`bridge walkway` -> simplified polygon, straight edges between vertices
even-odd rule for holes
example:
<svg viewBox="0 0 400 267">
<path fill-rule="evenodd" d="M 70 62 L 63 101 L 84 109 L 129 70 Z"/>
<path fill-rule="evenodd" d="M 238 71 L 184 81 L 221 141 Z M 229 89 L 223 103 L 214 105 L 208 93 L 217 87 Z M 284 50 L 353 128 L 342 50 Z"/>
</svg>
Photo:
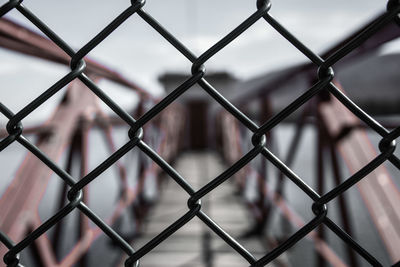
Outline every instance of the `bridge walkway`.
<svg viewBox="0 0 400 267">
<path fill-rule="evenodd" d="M 206 227 L 201 220 L 196 217 L 194 219 L 157 247 L 150 253 L 144 256 L 141 261 L 141 266 L 146 267 L 186 267 L 241 267 L 250 265 L 230 247 L 223 242 L 219 237 Z M 239 197 L 234 195 L 235 187 L 231 182 L 227 181 L 202 200 L 203 208 L 209 216 L 251 252 L 257 258 L 261 257 L 267 252 L 261 238 L 240 239 L 240 235 L 249 229 L 251 221 L 249 211 L 246 210 L 246 206 Z M 187 203 L 188 195 L 172 180 L 164 184 L 159 201 L 148 216 L 143 234 L 133 244 L 135 248 L 139 248 L 159 233 L 187 211 Z M 212 153 L 194 153 L 183 153 L 174 166 L 177 170 L 194 188 L 198 189 L 223 171 L 226 167 L 218 156 Z"/>
</svg>

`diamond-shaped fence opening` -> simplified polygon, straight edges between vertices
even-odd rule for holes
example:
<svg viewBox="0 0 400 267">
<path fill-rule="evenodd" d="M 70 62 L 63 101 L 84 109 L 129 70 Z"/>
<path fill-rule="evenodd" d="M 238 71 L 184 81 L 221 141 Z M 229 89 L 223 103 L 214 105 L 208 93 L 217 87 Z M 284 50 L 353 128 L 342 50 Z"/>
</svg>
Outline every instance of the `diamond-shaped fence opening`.
<svg viewBox="0 0 400 267">
<path fill-rule="evenodd" d="M 102 232 L 125 254 L 125 266 L 140 266 L 139 260 L 170 237 L 195 217 L 199 218 L 206 227 L 217 235 L 251 266 L 266 266 L 306 237 L 324 236 L 322 228 L 328 228 L 347 244 L 351 250 L 374 266 L 383 265 L 348 233 L 348 228 L 344 224 L 343 229 L 330 219 L 328 211 L 329 202 L 340 198 L 350 188 L 375 172 L 383 163 L 389 162 L 399 169 L 400 161 L 394 153 L 396 147 L 394 140 L 400 136 L 400 127 L 390 131 L 373 119 L 342 92 L 336 80 L 333 67 L 360 51 L 360 47 L 373 37 L 378 35 L 390 24 L 398 20 L 400 6 L 397 0 L 389 1 L 387 11 L 350 38 L 321 57 L 314 52 L 270 15 L 271 2 L 267 0 L 257 0 L 255 12 L 213 45 L 197 56 L 144 9 L 145 0 L 133 1 L 109 24 L 82 47 L 76 51 L 19 0 L 10 0 L 0 6 L 0 18 L 11 11 L 18 11 L 49 39 L 37 36 L 34 43 L 26 43 L 14 40 L 22 50 L 31 47 L 39 57 L 70 65 L 71 71 L 39 96 L 15 114 L 8 109 L 4 103 L 0 103 L 0 112 L 8 118 L 6 133 L 0 141 L 0 151 L 17 141 L 30 152 L 28 157 L 36 158 L 37 166 L 22 166 L 25 171 L 42 172 L 43 179 L 49 179 L 52 171 L 64 182 L 64 203 L 43 223 L 31 211 L 36 209 L 43 190 L 36 182 L 21 174 L 15 182 L 28 181 L 27 193 L 31 194 L 33 201 L 28 202 L 20 188 L 11 188 L 7 194 L 10 203 L 0 203 L 4 214 L 1 241 L 4 245 L 1 250 L 6 266 L 20 266 L 19 254 L 34 243 L 39 249 L 49 248 L 49 244 L 44 237 L 49 230 L 59 224 L 73 211 L 80 211 L 82 227 L 80 234 L 86 249 L 76 250 L 61 260 L 61 264 L 68 264 L 69 257 L 74 257 L 74 262 L 80 260 L 92 241 Z M 223 96 L 207 79 L 206 72 L 207 62 L 257 22 L 264 20 L 312 62 L 294 69 L 286 76 L 276 79 L 275 84 L 283 83 L 300 72 L 308 73 L 311 81 L 309 88 L 261 124 L 243 113 L 241 106 Z M 316 95 L 322 92 L 328 93 L 332 101 L 343 105 L 346 114 L 356 120 L 362 121 L 368 128 L 381 136 L 378 155 L 343 179 L 337 179 L 334 188 L 327 190 L 315 190 L 290 168 L 290 158 L 284 160 L 277 156 L 268 144 L 270 140 L 269 132 L 288 117 L 311 101 L 317 102 L 316 119 L 329 124 L 330 117 L 319 109 L 328 100 Z M 158 100 L 144 90 L 115 73 L 85 57 L 131 16 L 139 16 L 192 63 L 191 76 L 164 97 Z M 288 218 L 296 218 L 295 214 L 286 206 L 281 195 L 284 181 L 289 179 L 314 203 L 309 208 L 314 214 L 310 220 L 297 223 L 297 227 L 293 234 L 286 236 L 271 249 L 256 257 L 213 220 L 202 201 L 204 197 L 212 196 L 216 189 L 234 177 L 239 175 L 239 190 L 246 190 L 247 183 L 253 183 L 258 190 L 260 201 L 250 204 L 260 215 L 262 225 L 269 216 L 267 201 L 277 205 Z M 229 166 L 219 174 L 196 189 L 188 182 L 189 178 L 182 175 L 168 163 L 175 157 L 181 147 L 180 138 L 186 116 L 176 100 L 189 90 L 196 84 L 223 110 L 220 116 L 220 133 L 223 153 Z M 149 180 L 164 172 L 187 193 L 187 211 L 177 216 L 174 221 L 141 247 L 130 244 L 132 237 L 114 230 L 113 225 L 120 223 L 118 218 L 124 210 L 130 209 L 139 228 L 143 222 L 143 215 L 152 204 L 151 198 L 142 192 L 151 186 Z M 89 185 L 115 164 L 119 169 L 122 188 L 115 211 L 110 219 L 102 219 L 88 207 L 86 194 Z M 89 170 L 87 160 L 83 155 L 79 167 L 81 175 L 71 175 L 71 165 L 65 169 L 56 164 L 57 156 L 72 138 L 71 153 L 87 154 L 87 129 L 96 124 L 104 131 L 112 153 L 93 169 Z M 55 93 L 68 85 L 67 92 L 50 123 L 55 134 L 34 144 L 24 137 L 23 119 L 51 98 Z M 141 103 L 151 100 L 155 105 L 145 105 L 134 111 L 127 111 L 119 105 L 97 83 L 100 78 L 110 79 L 139 92 Z M 127 184 L 125 168 L 118 160 L 134 149 L 142 151 L 150 160 L 140 160 L 141 173 L 138 182 L 134 186 Z M 116 148 L 109 130 L 115 124 L 129 126 L 128 139 L 120 148 Z M 272 192 L 265 177 L 265 167 L 263 162 L 274 165 L 283 175 L 279 180 L 278 190 Z M 99 99 L 115 113 L 115 117 L 101 116 L 93 103 Z M 321 140 L 334 131 L 328 124 L 317 131 Z M 30 212 L 22 214 L 30 223 L 22 227 L 15 226 L 14 222 L 23 218 L 20 211 L 27 208 Z M 341 136 L 329 136 L 345 152 L 346 148 L 340 140 Z M 56 265 L 58 260 L 47 256 L 44 265 Z M 332 149 L 326 141 L 319 144 L 321 149 Z M 153 190 L 158 190 L 160 179 L 152 181 Z M 387 188 L 386 197 L 392 197 L 393 188 Z M 85 241 L 85 231 L 89 231 L 93 237 Z M 338 161 L 332 151 L 332 162 L 335 167 Z M 259 163 L 254 160 L 260 157 L 267 159 Z M 244 126 L 250 133 L 242 136 Z M 353 265 L 355 256 L 349 252 L 350 258 Z M 236 119 L 228 118 L 223 113 L 231 114 Z M 354 157 L 347 160 L 354 167 Z M 73 135 L 77 126 L 83 128 Z M 6 235 L 11 232 L 15 242 Z M 395 247 L 390 250 L 395 255 Z M 326 249 L 321 254 L 327 253 Z"/>
</svg>

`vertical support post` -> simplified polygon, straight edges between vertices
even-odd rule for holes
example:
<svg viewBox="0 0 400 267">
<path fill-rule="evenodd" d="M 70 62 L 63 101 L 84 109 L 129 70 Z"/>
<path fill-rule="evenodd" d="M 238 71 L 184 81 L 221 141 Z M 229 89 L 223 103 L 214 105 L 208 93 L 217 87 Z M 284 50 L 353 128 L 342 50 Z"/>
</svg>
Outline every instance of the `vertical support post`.
<svg viewBox="0 0 400 267">
<path fill-rule="evenodd" d="M 66 172 L 71 175 L 73 166 L 74 155 L 79 148 L 79 135 L 76 131 L 71 141 L 69 148 L 69 150 L 65 167 Z M 61 237 L 64 224 L 64 220 L 61 221 L 55 225 L 52 241 L 53 248 L 56 255 L 57 259 L 60 259 L 61 255 L 60 246 Z M 66 202 L 67 196 L 68 185 L 65 183 L 61 183 L 61 188 L 59 196 L 58 204 L 56 208 L 56 211 L 60 210 L 64 207 Z"/>
<path fill-rule="evenodd" d="M 325 182 L 324 163 L 324 156 L 327 140 L 323 130 L 322 121 L 318 112 L 318 106 L 321 100 L 317 99 L 317 104 L 314 110 L 316 121 L 315 120 L 317 130 L 316 163 L 316 172 L 317 190 L 318 194 L 323 195 L 324 193 Z M 326 267 L 326 262 L 324 258 L 320 253 L 317 253 L 317 262 L 316 266 L 322 267 Z M 320 225 L 317 232 L 318 238 L 324 241 L 325 239 L 325 230 L 323 225 Z"/>
<path fill-rule="evenodd" d="M 144 211 L 144 209 L 142 204 L 143 200 L 141 192 L 142 190 L 143 185 L 142 178 L 143 180 L 145 170 L 143 157 L 139 154 L 138 157 L 138 165 L 137 165 L 139 169 L 138 173 L 138 177 L 139 181 L 137 181 L 138 185 L 138 197 L 137 201 L 140 203 L 133 203 L 132 208 L 132 215 L 136 220 L 136 224 L 139 231 L 142 226 Z M 145 112 L 144 102 L 147 100 L 143 99 L 139 103 L 136 112 L 136 118 L 140 118 Z M 146 131 L 143 133 L 146 134 Z"/>
<path fill-rule="evenodd" d="M 260 221 L 256 227 L 256 232 L 262 233 L 266 228 L 268 224 L 269 213 L 271 207 L 270 203 L 267 203 L 267 198 L 264 192 L 264 184 L 267 183 L 268 175 L 267 169 L 268 167 L 267 161 L 264 157 L 261 160 L 261 169 L 260 173 L 261 177 L 264 181 L 259 181 L 259 200 L 258 207 L 260 211 L 261 215 Z M 273 116 L 272 103 L 269 95 L 268 94 L 262 97 L 261 97 L 259 102 L 261 111 L 259 115 L 259 120 L 260 124 L 265 122 Z M 273 147 L 273 135 L 271 131 L 266 132 L 267 143 L 267 147 Z"/>
<path fill-rule="evenodd" d="M 107 122 L 107 118 L 106 114 L 100 114 L 103 118 L 101 125 L 102 131 L 103 134 L 109 150 L 111 154 L 116 152 L 116 146 L 113 137 L 112 132 L 112 128 L 108 121 Z M 119 161 L 118 160 L 115 164 L 118 169 L 120 184 L 120 196 L 124 199 L 126 198 L 128 191 L 127 171 L 124 165 Z"/>
<path fill-rule="evenodd" d="M 80 177 L 84 177 L 88 172 L 88 147 L 89 145 L 88 140 L 89 130 L 89 126 L 86 120 L 83 117 L 80 124 L 82 126 L 78 129 L 80 138 L 80 150 L 79 148 L 80 156 Z M 89 229 L 89 221 L 87 216 L 83 213 L 79 213 L 79 234 L 78 238 L 82 238 Z M 89 198 L 88 194 L 89 192 L 88 187 L 83 187 L 83 196 L 82 201 L 88 205 Z M 83 267 L 87 266 L 87 260 L 88 262 L 87 254 L 82 256 L 79 262 L 79 267 Z"/>
<path fill-rule="evenodd" d="M 340 194 L 338 198 L 339 202 L 339 206 L 342 220 L 344 230 L 351 236 L 353 236 L 353 232 L 351 226 L 349 214 L 345 199 L 344 194 Z M 342 180 L 342 176 L 340 170 L 337 156 L 336 149 L 334 142 L 333 141 L 329 143 L 329 149 L 330 153 L 333 172 L 335 182 L 335 186 L 338 186 Z M 355 253 L 353 249 L 349 246 L 345 245 L 347 249 L 347 253 L 350 265 L 356 267 L 360 265 L 358 261 Z"/>
</svg>

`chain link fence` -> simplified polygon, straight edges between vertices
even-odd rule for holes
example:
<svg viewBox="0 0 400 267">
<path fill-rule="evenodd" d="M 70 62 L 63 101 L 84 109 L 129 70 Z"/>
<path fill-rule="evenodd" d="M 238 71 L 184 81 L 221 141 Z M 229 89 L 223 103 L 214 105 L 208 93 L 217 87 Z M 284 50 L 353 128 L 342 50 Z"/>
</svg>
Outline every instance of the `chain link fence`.
<svg viewBox="0 0 400 267">
<path fill-rule="evenodd" d="M 140 266 L 139 260 L 171 235 L 196 216 L 247 261 L 250 266 L 265 266 L 298 242 L 318 226 L 324 225 L 330 229 L 349 246 L 373 266 L 382 266 L 374 256 L 367 251 L 329 218 L 327 204 L 350 188 L 383 163 L 388 161 L 400 169 L 400 160 L 392 154 L 395 150 L 395 139 L 400 136 L 400 127 L 390 132 L 361 109 L 339 90 L 333 82 L 334 74 L 332 66 L 354 50 L 370 37 L 378 32 L 385 25 L 394 21 L 399 22 L 400 4 L 398 0 L 390 0 L 387 5 L 387 12 L 368 25 L 365 29 L 328 57 L 324 59 L 312 51 L 269 14 L 272 3 L 268 0 L 257 0 L 256 11 L 227 35 L 198 57 L 144 10 L 145 0 L 132 0 L 130 5 L 106 27 L 78 51 L 74 50 L 39 18 L 22 4 L 22 0 L 11 0 L 0 7 L 0 18 L 13 9 L 18 11 L 30 21 L 45 35 L 70 56 L 71 71 L 65 76 L 33 101 L 15 114 L 4 105 L 0 103 L 0 110 L 9 120 L 6 128 L 9 135 L 0 141 L 0 151 L 16 141 L 36 156 L 59 176 L 70 188 L 68 194 L 69 203 L 22 240 L 15 245 L 3 232 L 0 236 L 2 242 L 9 250 L 4 257 L 4 261 L 7 266 L 21 266 L 18 254 L 74 210 L 78 210 L 92 221 L 128 255 L 125 266 Z M 326 194 L 320 195 L 316 192 L 267 148 L 265 134 L 322 90 L 328 92 L 370 128 L 382 137 L 379 146 L 381 153 L 367 165 Z M 285 38 L 318 67 L 315 84 L 308 90 L 285 108 L 262 125 L 258 125 L 225 98 L 204 78 L 206 71 L 205 63 L 259 20 L 264 20 Z M 257 259 L 244 247 L 213 221 L 202 209 L 201 199 L 243 168 L 258 155 L 262 155 L 298 186 L 314 203 L 311 207 L 315 217 L 285 241 L 261 258 Z M 196 83 L 217 102 L 253 133 L 251 140 L 254 147 L 217 177 L 197 191 L 171 166 L 148 145 L 143 141 L 143 127 Z M 181 53 L 192 63 L 191 76 L 183 83 L 136 120 L 109 97 L 93 81 L 85 72 L 85 62 L 83 58 L 131 16 L 139 16 Z M 120 117 L 129 127 L 129 141 L 91 172 L 79 180 L 71 176 L 50 159 L 23 136 L 22 120 L 64 87 L 77 78 L 82 82 Z M 124 155 L 134 148 L 138 148 L 157 164 L 188 193 L 188 211 L 144 246 L 136 250 L 90 209 L 82 200 L 82 190 Z"/>
</svg>

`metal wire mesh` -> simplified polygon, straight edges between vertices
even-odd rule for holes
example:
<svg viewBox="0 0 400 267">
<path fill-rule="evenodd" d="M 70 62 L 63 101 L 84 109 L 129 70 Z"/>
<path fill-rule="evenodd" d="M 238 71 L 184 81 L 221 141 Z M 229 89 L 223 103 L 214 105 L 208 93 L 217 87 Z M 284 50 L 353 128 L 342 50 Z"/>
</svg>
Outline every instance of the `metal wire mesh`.
<svg viewBox="0 0 400 267">
<path fill-rule="evenodd" d="M 373 266 L 382 266 L 375 257 L 365 250 L 328 217 L 327 204 L 351 187 L 383 163 L 388 161 L 400 169 L 400 161 L 393 153 L 395 149 L 395 139 L 400 136 L 400 127 L 390 132 L 367 114 L 338 89 L 332 81 L 334 77 L 332 66 L 354 50 L 370 37 L 378 32 L 382 26 L 395 20 L 399 20 L 400 4 L 398 0 L 390 0 L 387 6 L 387 12 L 367 26 L 363 31 L 334 53 L 325 59 L 312 51 L 269 14 L 272 3 L 268 0 L 257 0 L 257 10 L 232 31 L 198 57 L 142 8 L 146 5 L 144 0 L 132 0 L 130 5 L 106 27 L 78 51 L 74 50 L 42 21 L 18 0 L 11 0 L 0 7 L 0 18 L 11 10 L 16 9 L 58 46 L 71 57 L 71 71 L 65 76 L 33 101 L 15 114 L 4 105 L 0 103 L 0 110 L 9 120 L 7 127 L 8 136 L 0 141 L 0 151 L 16 141 L 36 156 L 59 176 L 70 188 L 68 195 L 69 203 L 20 242 L 15 244 L 2 232 L 0 241 L 10 249 L 3 259 L 7 266 L 20 266 L 18 254 L 72 211 L 77 209 L 91 220 L 127 254 L 126 266 L 138 266 L 141 258 L 196 216 L 201 219 L 204 223 L 248 262 L 250 266 L 265 266 L 291 247 L 318 226 L 325 225 Z M 374 131 L 382 137 L 379 147 L 381 153 L 360 170 L 324 195 L 319 195 L 267 148 L 265 134 L 321 91 L 327 91 Z M 219 93 L 204 77 L 206 71 L 205 63 L 234 40 L 256 22 L 263 19 L 318 67 L 317 82 L 308 90 L 267 122 L 259 126 Z M 260 153 L 271 162 L 313 200 L 312 210 L 315 215 L 313 219 L 284 242 L 261 258 L 257 259 L 245 248 L 220 227 L 202 210 L 201 198 L 210 193 L 240 170 Z M 143 134 L 142 127 L 189 89 L 196 83 L 209 95 L 253 133 L 252 140 L 253 148 L 220 175 L 197 191 L 172 167 L 142 140 Z M 140 16 L 145 21 L 192 63 L 191 76 L 183 83 L 138 119 L 136 120 L 113 101 L 85 73 L 85 62 L 83 58 L 131 16 Z M 50 98 L 58 91 L 75 79 L 79 79 L 120 117 L 130 126 L 128 142 L 91 172 L 78 181 L 63 170 L 23 136 L 22 120 Z M 188 193 L 188 212 L 181 217 L 141 248 L 136 250 L 101 219 L 82 201 L 82 190 L 125 154 L 136 147 L 144 152 Z"/>
</svg>

